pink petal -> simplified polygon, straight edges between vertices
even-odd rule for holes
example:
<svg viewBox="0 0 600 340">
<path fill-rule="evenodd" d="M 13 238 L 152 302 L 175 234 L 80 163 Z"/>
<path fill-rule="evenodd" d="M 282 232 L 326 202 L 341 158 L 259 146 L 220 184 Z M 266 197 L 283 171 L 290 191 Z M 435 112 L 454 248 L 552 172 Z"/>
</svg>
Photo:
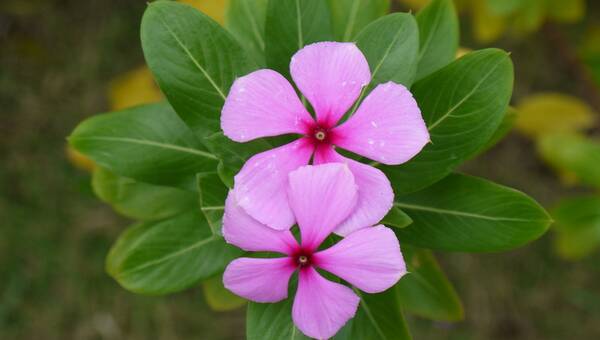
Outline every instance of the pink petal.
<svg viewBox="0 0 600 340">
<path fill-rule="evenodd" d="M 313 262 L 316 266 L 332 273 L 347 281 L 358 288 L 369 293 L 375 293 L 384 291 L 393 286 L 406 272 L 405 264 L 400 249 L 399 242 L 392 230 L 382 225 L 365 228 L 352 233 L 333 246 L 323 251 L 314 254 L 312 258 Z"/>
<path fill-rule="evenodd" d="M 310 142 L 305 139 L 301 139 L 282 146 L 256 155 L 249 159 L 234 179 L 234 194 L 239 205 L 253 218 L 263 224 L 278 230 L 287 230 L 296 222 L 287 198 L 287 190 L 288 174 L 299 167 L 308 164 L 314 148 Z"/>
<path fill-rule="evenodd" d="M 409 160 L 422 150 L 429 141 L 429 133 L 416 102 L 409 91 L 402 85 L 389 82 L 377 86 L 365 99 L 356 112 L 348 121 L 333 130 L 334 144 L 358 154 L 388 165 L 395 165 L 403 163 Z"/>
<path fill-rule="evenodd" d="M 360 94 L 362 87 L 369 83 L 371 76 L 367 60 L 354 43 L 320 42 L 306 46 L 297 52 L 291 59 L 290 69 L 292 77 L 297 86 L 312 105 L 316 113 L 319 123 L 332 127 L 354 103 Z"/>
<path fill-rule="evenodd" d="M 308 267 L 300 271 L 298 287 L 292 310 L 292 317 L 295 324 L 305 335 L 318 339 L 327 339 L 333 336 L 343 327 L 345 323 L 355 315 L 360 299 L 351 289 L 343 285 L 326 280 L 311 267 Z"/>
<path fill-rule="evenodd" d="M 287 298 L 289 280 L 296 268 L 289 257 L 283 258 L 239 258 L 231 262 L 224 271 L 223 280 L 224 285 L 227 289 L 240 296 L 253 301 L 263 303 L 268 302 L 273 303 Z"/>
<path fill-rule="evenodd" d="M 226 201 L 222 232 L 224 237 L 227 242 L 247 251 L 272 251 L 287 254 L 292 254 L 297 247 L 298 249 L 298 244 L 289 230 L 275 230 L 260 223 L 248 215 L 237 203 L 235 199 L 235 195 L 230 191 Z"/>
<path fill-rule="evenodd" d="M 272 70 L 262 69 L 237 79 L 232 86 L 223 107 L 221 117 L 221 126 L 226 136 L 237 142 L 244 142 L 261 137 L 278 135 L 290 133 L 303 133 L 306 122 L 311 122 L 312 118 L 303 106 L 290 83 L 280 74 Z"/>
<path fill-rule="evenodd" d="M 336 152 L 330 147 L 320 147 L 315 154 L 314 159 L 314 164 L 319 164 L 336 162 L 347 164 L 354 176 L 358 189 L 358 201 L 354 210 L 347 219 L 334 230 L 337 234 L 344 236 L 358 229 L 374 225 L 383 219 L 392 207 L 393 203 L 394 195 L 391 185 L 384 173 L 378 169 L 342 156 Z"/>
<path fill-rule="evenodd" d="M 289 174 L 289 182 L 288 199 L 299 227 L 302 241 L 302 247 L 309 251 L 316 249 L 321 243 L 340 223 L 346 219 L 353 210 L 358 198 L 356 185 L 352 174 L 347 166 L 339 163 L 332 163 L 323 165 L 302 167 Z"/>
</svg>

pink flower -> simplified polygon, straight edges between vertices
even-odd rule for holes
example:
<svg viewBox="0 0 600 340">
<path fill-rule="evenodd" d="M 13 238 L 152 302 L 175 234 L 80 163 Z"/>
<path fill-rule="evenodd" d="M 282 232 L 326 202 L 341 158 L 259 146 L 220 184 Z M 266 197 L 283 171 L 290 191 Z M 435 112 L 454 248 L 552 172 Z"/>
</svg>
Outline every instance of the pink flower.
<svg viewBox="0 0 600 340">
<path fill-rule="evenodd" d="M 223 281 L 226 288 L 238 295 L 256 302 L 272 303 L 287 299 L 289 279 L 295 271 L 299 271 L 298 286 L 292 308 L 292 318 L 297 327 L 306 335 L 320 339 L 330 338 L 356 313 L 360 298 L 348 287 L 323 278 L 315 269 L 319 268 L 336 275 L 359 289 L 369 293 L 381 292 L 393 286 L 406 271 L 398 240 L 390 229 L 381 225 L 356 230 L 328 249 L 318 250 L 319 246 L 332 231 L 350 215 L 359 199 L 358 189 L 353 176 L 347 165 L 338 163 L 316 166 L 304 166 L 290 173 L 287 188 L 290 206 L 299 226 L 301 240 L 300 245 L 289 230 L 276 230 L 260 223 L 251 217 L 239 206 L 234 194 L 230 193 L 227 199 L 223 224 L 223 236 L 228 242 L 248 251 L 264 251 L 280 253 L 286 257 L 272 258 L 239 258 L 231 262 L 225 270 Z"/>
<path fill-rule="evenodd" d="M 290 66 L 291 75 L 299 89 L 312 105 L 316 115 L 316 121 L 301 102 L 292 86 L 283 76 L 272 70 L 262 69 L 237 79 L 231 88 L 222 111 L 221 125 L 225 135 L 236 142 L 244 142 L 262 137 L 286 134 L 301 134 L 301 138 L 291 143 L 256 155 L 249 159 L 235 178 L 234 194 L 239 205 L 253 218 L 274 229 L 287 230 L 294 224 L 294 215 L 286 197 L 286 184 L 289 172 L 309 163 L 312 156 L 314 164 L 345 162 L 354 175 L 360 191 L 355 211 L 334 231 L 341 235 L 346 235 L 356 229 L 379 222 L 392 205 L 393 192 L 386 176 L 378 169 L 344 157 L 335 151 L 334 145 L 384 164 L 394 165 L 406 162 L 418 153 L 429 140 L 429 134 L 418 107 L 411 94 L 404 86 L 390 82 L 376 86 L 351 117 L 340 125 L 335 126 L 358 98 L 364 86 L 368 85 L 371 77 L 368 62 L 354 43 L 320 42 L 305 47 L 293 55 Z"/>
</svg>

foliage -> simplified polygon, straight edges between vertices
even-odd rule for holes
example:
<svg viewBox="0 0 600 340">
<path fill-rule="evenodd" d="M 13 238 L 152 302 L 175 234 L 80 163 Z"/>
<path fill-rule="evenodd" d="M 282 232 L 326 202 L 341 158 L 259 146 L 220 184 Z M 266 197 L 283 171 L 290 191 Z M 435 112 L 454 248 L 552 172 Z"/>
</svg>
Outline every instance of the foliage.
<svg viewBox="0 0 600 340">
<path fill-rule="evenodd" d="M 223 138 L 219 126 L 220 111 L 231 83 L 238 77 L 265 65 L 287 75 L 290 56 L 310 42 L 335 39 L 354 41 L 366 56 L 374 78 L 365 93 L 376 84 L 392 80 L 410 87 L 422 111 L 432 139 L 421 154 L 402 166 L 379 166 L 390 179 L 396 193 L 395 207 L 384 221 L 395 227 L 412 272 L 389 291 L 374 295 L 364 294 L 356 317 L 343 328 L 335 339 L 373 339 L 411 338 L 403 317 L 405 312 L 436 320 L 455 321 L 463 317 L 462 304 L 428 248 L 444 251 L 486 252 L 514 249 L 538 238 L 547 228 L 551 220 L 539 205 L 523 193 L 480 179 L 453 173 L 460 164 L 478 154 L 506 132 L 507 111 L 513 84 L 513 67 L 508 53 L 497 49 L 476 50 L 456 60 L 459 34 L 457 15 L 451 0 L 435 0 L 415 16 L 405 13 L 386 14 L 388 1 L 347 0 L 348 6 L 340 6 L 337 2 L 284 0 L 232 0 L 227 19 L 228 31 L 206 15 L 187 5 L 165 1 L 150 2 L 141 24 L 142 47 L 149 67 L 167 101 L 95 116 L 81 123 L 68 138 L 71 145 L 100 166 L 94 175 L 94 189 L 97 195 L 124 215 L 142 221 L 123 231 L 107 258 L 107 271 L 126 289 L 143 294 L 168 294 L 202 283 L 211 303 L 217 310 L 241 306 L 239 300 L 223 295 L 223 289 L 215 282 L 227 263 L 241 253 L 226 244 L 219 234 L 223 203 L 231 178 L 248 157 L 269 145 L 260 140 L 249 145 L 232 143 Z M 247 338 L 303 338 L 290 321 L 290 300 L 271 305 L 248 303 Z M 159 99 L 151 89 L 151 100 Z"/>
</svg>

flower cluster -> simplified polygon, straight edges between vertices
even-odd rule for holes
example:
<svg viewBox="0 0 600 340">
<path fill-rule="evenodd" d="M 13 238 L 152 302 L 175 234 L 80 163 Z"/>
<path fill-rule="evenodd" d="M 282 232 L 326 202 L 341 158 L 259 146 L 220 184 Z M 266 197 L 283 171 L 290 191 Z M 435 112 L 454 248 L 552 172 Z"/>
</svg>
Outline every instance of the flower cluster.
<svg viewBox="0 0 600 340">
<path fill-rule="evenodd" d="M 406 271 L 398 240 L 390 229 L 377 224 L 391 208 L 394 196 L 390 183 L 380 170 L 341 155 L 336 151 L 338 147 L 384 164 L 400 164 L 414 157 L 429 141 L 429 135 L 419 109 L 411 94 L 404 86 L 390 82 L 376 86 L 353 113 L 351 108 L 369 87 L 371 75 L 368 63 L 358 48 L 352 43 L 321 42 L 304 47 L 291 58 L 290 72 L 295 84 L 313 108 L 315 119 L 307 110 L 289 82 L 276 71 L 262 69 L 235 80 L 222 111 L 221 125 L 225 135 L 235 141 L 244 142 L 257 138 L 287 134 L 297 134 L 301 137 L 293 142 L 256 155 L 248 160 L 234 180 L 234 187 L 228 195 L 223 222 L 223 235 L 228 242 L 248 251 L 268 251 L 284 255 L 276 258 L 238 258 L 228 266 L 224 275 L 224 284 L 231 291 L 250 300 L 263 303 L 273 303 L 287 298 L 290 278 L 297 270 L 299 278 L 292 313 L 294 322 L 305 335 L 321 339 L 333 336 L 355 313 L 359 303 L 359 297 L 345 285 L 327 280 L 317 270 L 322 270 L 337 276 L 353 286 L 368 293 L 382 292 L 395 284 Z M 345 238 L 326 250 L 320 249 L 321 244 L 333 232 Z M 299 243 L 290 230 L 295 223 L 300 232 Z M 348 111 L 353 114 L 339 125 Z"/>
</svg>

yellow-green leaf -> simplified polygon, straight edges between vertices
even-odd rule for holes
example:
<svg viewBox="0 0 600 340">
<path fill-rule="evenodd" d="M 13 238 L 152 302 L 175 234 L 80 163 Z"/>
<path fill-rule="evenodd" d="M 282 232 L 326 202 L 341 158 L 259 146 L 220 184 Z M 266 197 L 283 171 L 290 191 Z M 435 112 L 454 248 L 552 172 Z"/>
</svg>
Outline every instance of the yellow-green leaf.
<svg viewBox="0 0 600 340">
<path fill-rule="evenodd" d="M 246 304 L 246 300 L 235 295 L 225 288 L 222 281 L 222 275 L 218 275 L 203 282 L 202 286 L 204 295 L 209 306 L 216 311 L 227 311 L 236 309 Z"/>
</svg>

